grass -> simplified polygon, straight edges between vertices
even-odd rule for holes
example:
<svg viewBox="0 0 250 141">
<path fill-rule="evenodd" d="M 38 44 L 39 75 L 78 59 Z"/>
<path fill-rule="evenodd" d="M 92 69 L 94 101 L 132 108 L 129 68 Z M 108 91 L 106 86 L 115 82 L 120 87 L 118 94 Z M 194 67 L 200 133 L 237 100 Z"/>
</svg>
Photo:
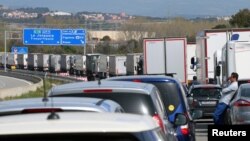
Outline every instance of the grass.
<svg viewBox="0 0 250 141">
<path fill-rule="evenodd" d="M 20 99 L 24 98 L 28 98 L 43 97 L 44 95 L 44 86 L 43 86 L 39 88 L 35 91 L 31 91 L 27 93 L 25 93 L 22 95 L 21 96 L 9 97 L 4 98 L 4 100 Z M 61 81 L 56 80 L 52 79 L 46 79 L 45 82 L 46 86 L 45 84 L 46 88 L 46 95 L 47 93 L 50 89 L 51 89 L 54 84 L 57 85 L 63 84 L 63 82 Z"/>
</svg>

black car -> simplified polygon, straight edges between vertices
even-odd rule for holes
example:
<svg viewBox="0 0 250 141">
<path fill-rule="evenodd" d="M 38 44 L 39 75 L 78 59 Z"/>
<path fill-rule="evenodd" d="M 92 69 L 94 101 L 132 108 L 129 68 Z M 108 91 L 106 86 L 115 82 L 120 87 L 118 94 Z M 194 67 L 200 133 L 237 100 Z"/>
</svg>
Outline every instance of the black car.
<svg viewBox="0 0 250 141">
<path fill-rule="evenodd" d="M 188 101 L 191 109 L 199 109 L 203 111 L 203 117 L 212 117 L 216 107 L 222 94 L 222 89 L 219 85 L 209 84 L 203 84 L 201 85 L 194 85 L 190 87 L 189 93 L 187 97 L 188 97 Z"/>
</svg>

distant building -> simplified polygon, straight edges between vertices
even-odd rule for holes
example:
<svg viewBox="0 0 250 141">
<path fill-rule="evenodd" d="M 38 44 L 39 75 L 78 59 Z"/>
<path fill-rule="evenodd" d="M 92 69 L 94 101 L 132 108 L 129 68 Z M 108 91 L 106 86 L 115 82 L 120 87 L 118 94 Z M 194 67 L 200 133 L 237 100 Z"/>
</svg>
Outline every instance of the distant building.
<svg viewBox="0 0 250 141">
<path fill-rule="evenodd" d="M 27 12 L 20 11 L 14 10 L 16 11 L 7 12 L 3 12 L 2 16 L 5 18 L 14 19 L 22 19 L 37 18 L 38 16 L 38 14 L 36 13 L 25 13 Z"/>
<path fill-rule="evenodd" d="M 100 38 L 101 40 L 104 36 L 108 36 L 110 37 L 112 41 L 125 41 L 133 39 L 138 40 L 144 38 L 151 38 L 155 37 L 156 34 L 154 33 L 145 32 L 131 31 L 88 31 L 88 35 L 90 39 L 95 39 L 95 41 L 100 41 Z"/>
<path fill-rule="evenodd" d="M 120 13 L 121 18 L 122 17 L 126 17 L 127 16 L 125 12 L 121 12 L 123 13 Z"/>
<path fill-rule="evenodd" d="M 55 11 L 57 12 L 52 12 L 44 13 L 43 16 L 49 15 L 52 16 L 72 16 L 72 13 L 60 11 Z"/>
</svg>

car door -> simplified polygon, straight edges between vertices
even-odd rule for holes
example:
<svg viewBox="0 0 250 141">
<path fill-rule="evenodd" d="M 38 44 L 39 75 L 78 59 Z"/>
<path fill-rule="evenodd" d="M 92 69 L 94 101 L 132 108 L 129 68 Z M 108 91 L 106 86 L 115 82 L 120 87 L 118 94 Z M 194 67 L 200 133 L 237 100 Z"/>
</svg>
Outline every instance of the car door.
<svg viewBox="0 0 250 141">
<path fill-rule="evenodd" d="M 152 94 L 152 96 L 155 102 L 156 107 L 160 116 L 162 117 L 166 132 L 167 135 L 170 141 L 177 141 L 177 137 L 175 136 L 176 134 L 176 130 L 173 125 L 168 119 L 168 116 L 165 108 L 161 98 L 160 97 L 160 93 L 158 89 L 156 87 L 154 91 Z"/>
</svg>

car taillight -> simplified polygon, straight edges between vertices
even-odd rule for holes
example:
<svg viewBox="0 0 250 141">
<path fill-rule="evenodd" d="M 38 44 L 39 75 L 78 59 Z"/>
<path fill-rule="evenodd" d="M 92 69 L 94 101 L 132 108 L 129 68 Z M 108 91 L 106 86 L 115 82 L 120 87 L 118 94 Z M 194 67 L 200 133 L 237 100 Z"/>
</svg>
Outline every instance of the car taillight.
<svg viewBox="0 0 250 141">
<path fill-rule="evenodd" d="M 62 109 L 58 108 L 40 108 L 36 109 L 26 109 L 22 110 L 22 113 L 44 113 L 55 112 L 59 112 L 64 111 Z"/>
<path fill-rule="evenodd" d="M 239 107 L 250 106 L 250 102 L 245 100 L 239 99 L 241 100 L 236 101 L 234 104 L 234 106 Z"/>
<path fill-rule="evenodd" d="M 112 89 L 90 89 L 86 90 L 83 90 L 84 93 L 108 93 L 112 92 Z"/>
<path fill-rule="evenodd" d="M 133 82 L 142 82 L 142 81 L 138 79 L 134 79 Z"/>
<path fill-rule="evenodd" d="M 153 117 L 153 118 L 157 123 L 163 131 L 165 131 L 164 128 L 164 124 L 162 120 L 158 114 L 155 114 Z"/>
<path fill-rule="evenodd" d="M 184 135 L 188 135 L 189 133 L 188 125 L 184 125 L 180 127 L 181 129 L 181 133 Z"/>
</svg>

